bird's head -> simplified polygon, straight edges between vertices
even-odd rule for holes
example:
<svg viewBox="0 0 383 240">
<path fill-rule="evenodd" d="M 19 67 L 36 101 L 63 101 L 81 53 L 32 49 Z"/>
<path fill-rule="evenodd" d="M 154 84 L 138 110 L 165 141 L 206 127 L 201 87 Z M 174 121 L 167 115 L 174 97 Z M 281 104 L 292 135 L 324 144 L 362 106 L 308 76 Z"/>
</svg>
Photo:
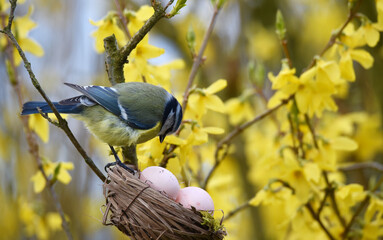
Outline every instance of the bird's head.
<svg viewBox="0 0 383 240">
<path fill-rule="evenodd" d="M 162 143 L 165 137 L 169 134 L 176 132 L 179 127 L 181 123 L 183 114 L 182 113 L 182 108 L 178 101 L 170 94 L 168 94 L 167 99 L 165 104 L 165 108 L 163 117 L 162 122 L 162 126 L 158 135 L 159 135 L 160 141 Z"/>
</svg>

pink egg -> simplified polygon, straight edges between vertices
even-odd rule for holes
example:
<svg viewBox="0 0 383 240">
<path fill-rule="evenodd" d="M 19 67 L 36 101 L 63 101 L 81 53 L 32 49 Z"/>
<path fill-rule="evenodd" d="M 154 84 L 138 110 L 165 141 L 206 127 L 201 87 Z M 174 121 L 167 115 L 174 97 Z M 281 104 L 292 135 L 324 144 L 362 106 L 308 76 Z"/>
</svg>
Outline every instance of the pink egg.
<svg viewBox="0 0 383 240">
<path fill-rule="evenodd" d="M 195 207 L 197 211 L 198 210 L 202 210 L 209 211 L 212 215 L 213 213 L 214 207 L 214 203 L 210 195 L 204 190 L 200 188 L 196 187 L 187 187 L 180 190 L 176 199 L 176 203 L 177 202 L 181 204 L 186 208 L 192 209 L 191 208 L 191 206 Z"/>
<path fill-rule="evenodd" d="M 164 168 L 156 166 L 150 166 L 152 167 L 148 167 L 141 172 L 139 179 L 144 182 L 150 185 L 150 187 L 159 191 L 163 194 L 172 199 L 175 200 L 177 196 L 180 189 L 180 187 L 177 179 L 174 174 L 173 174 L 168 170 Z"/>
</svg>

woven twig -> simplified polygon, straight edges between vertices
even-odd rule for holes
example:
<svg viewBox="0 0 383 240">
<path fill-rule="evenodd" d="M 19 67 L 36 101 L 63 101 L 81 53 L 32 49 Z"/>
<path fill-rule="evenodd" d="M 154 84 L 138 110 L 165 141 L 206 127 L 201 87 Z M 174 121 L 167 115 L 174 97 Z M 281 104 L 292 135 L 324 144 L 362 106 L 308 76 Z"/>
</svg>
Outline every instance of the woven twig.
<svg viewBox="0 0 383 240">
<path fill-rule="evenodd" d="M 200 225 L 203 221 L 201 213 L 197 211 L 188 209 L 168 198 L 156 190 L 149 187 L 148 184 L 139 180 L 137 175 L 133 175 L 119 166 L 108 169 L 108 178 L 103 187 L 106 200 L 106 210 L 104 214 L 103 223 L 106 225 L 113 225 L 132 239 L 137 240 L 161 239 L 168 240 L 198 240 L 206 239 L 219 240 L 223 239 L 226 234 L 224 230 L 213 231 L 207 225 Z"/>
</svg>

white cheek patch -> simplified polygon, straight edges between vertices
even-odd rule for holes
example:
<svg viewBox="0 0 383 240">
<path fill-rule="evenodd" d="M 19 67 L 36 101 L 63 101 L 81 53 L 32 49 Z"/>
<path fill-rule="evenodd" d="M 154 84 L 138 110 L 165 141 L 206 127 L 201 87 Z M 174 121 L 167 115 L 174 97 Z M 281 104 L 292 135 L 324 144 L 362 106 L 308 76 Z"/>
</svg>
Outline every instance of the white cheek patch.
<svg viewBox="0 0 383 240">
<path fill-rule="evenodd" d="M 167 129 L 171 129 L 173 124 L 174 124 L 174 115 L 175 113 L 172 109 L 165 121 L 163 125 L 159 134 L 160 135 L 166 134 L 165 133 L 169 130 Z"/>
<path fill-rule="evenodd" d="M 177 124 L 179 121 L 182 114 L 182 110 L 180 105 L 178 104 L 177 106 L 175 118 L 173 123 L 173 127 L 172 132 L 175 132 L 178 128 Z"/>
</svg>

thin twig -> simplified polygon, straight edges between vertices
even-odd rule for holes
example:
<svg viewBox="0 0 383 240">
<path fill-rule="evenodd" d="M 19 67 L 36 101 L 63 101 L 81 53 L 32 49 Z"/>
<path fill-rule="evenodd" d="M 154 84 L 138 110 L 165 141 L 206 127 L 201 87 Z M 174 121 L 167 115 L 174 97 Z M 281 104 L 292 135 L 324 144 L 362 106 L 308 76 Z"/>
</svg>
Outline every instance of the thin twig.
<svg viewBox="0 0 383 240">
<path fill-rule="evenodd" d="M 124 64 L 127 63 L 127 59 L 130 54 L 154 26 L 159 20 L 166 16 L 166 8 L 175 0 L 170 0 L 168 5 L 164 8 L 162 6 L 160 1 L 152 0 L 152 6 L 155 12 L 134 35 L 135 36 L 131 37 L 128 43 L 119 50 L 116 39 L 114 35 L 108 37 L 104 39 L 104 46 L 106 54 L 106 67 L 108 72 L 109 80 L 112 84 L 112 85 L 125 82 L 124 71 L 123 73 Z"/>
<path fill-rule="evenodd" d="M 8 36 L 9 39 L 18 51 L 18 52 L 24 63 L 24 65 L 34 86 L 47 103 L 52 110 L 58 120 L 59 126 L 66 134 L 72 143 L 78 151 L 82 156 L 88 165 L 99 178 L 103 181 L 105 181 L 105 177 L 102 173 L 97 167 L 92 160 L 81 146 L 69 128 L 66 120 L 62 118 L 60 114 L 55 107 L 40 85 L 31 67 L 31 64 L 26 57 L 24 52 L 21 48 L 18 42 L 12 32 L 11 29 L 12 22 L 9 21 L 8 25 L 9 27 L 2 30 L 0 32 Z M 11 1 L 11 14 L 16 7 L 16 1 Z M 10 20 L 13 19 L 10 16 Z"/>
<path fill-rule="evenodd" d="M 292 61 L 290 56 L 287 44 L 288 43 L 287 39 L 283 39 L 282 41 L 281 39 L 281 43 L 283 50 L 284 53 L 286 58 L 287 58 L 288 64 L 290 69 L 294 68 L 293 67 Z"/>
<path fill-rule="evenodd" d="M 361 4 L 362 0 L 358 0 L 360 1 L 357 1 L 356 6 L 350 9 L 346 20 L 339 30 L 334 34 L 331 36 L 329 40 L 325 46 L 322 50 L 319 56 L 323 56 L 326 52 L 329 49 L 335 44 L 337 39 L 340 37 L 344 30 L 347 26 L 353 19 L 356 15 Z M 317 59 L 315 56 L 310 63 L 303 71 L 304 72 L 313 67 L 315 64 L 317 60 Z"/>
<path fill-rule="evenodd" d="M 33 132 L 29 127 L 28 121 L 28 117 L 22 115 L 21 119 L 26 135 L 27 142 L 29 147 L 29 151 L 31 155 L 34 159 L 37 164 L 38 168 L 47 184 L 49 192 L 52 198 L 57 211 L 61 218 L 63 230 L 69 240 L 74 239 L 70 231 L 68 222 L 66 220 L 65 215 L 58 197 L 55 190 L 54 191 L 53 185 L 49 179 L 44 169 L 41 158 L 39 154 L 39 146 Z M 14 61 L 12 44 L 10 40 L 11 39 L 7 39 L 6 51 L 6 55 L 10 63 L 12 70 L 13 76 L 10 76 L 10 81 L 14 91 L 17 95 L 19 107 L 21 108 L 23 103 L 23 99 L 17 74 L 17 69 Z M 10 14 L 6 31 L 10 31 L 14 17 L 14 13 L 16 6 L 17 1 L 11 1 L 11 7 Z"/>
<path fill-rule="evenodd" d="M 203 61 L 203 55 L 207 46 L 208 42 L 209 39 L 213 31 L 218 15 L 220 11 L 220 8 L 216 5 L 214 9 L 213 15 L 207 30 L 205 34 L 198 54 L 194 60 L 193 63 L 191 71 L 189 75 L 188 82 L 183 96 L 182 109 L 184 113 L 185 111 L 187 106 L 188 100 L 190 94 L 190 90 L 192 89 L 193 82 L 197 73 L 199 68 Z"/>
<path fill-rule="evenodd" d="M 226 221 L 238 213 L 242 210 L 246 209 L 247 207 L 251 206 L 249 201 L 247 202 L 246 202 L 236 208 L 228 213 L 224 218 L 223 221 Z"/>
<path fill-rule="evenodd" d="M 326 187 L 325 192 L 325 194 L 317 211 L 317 214 L 319 218 L 320 216 L 320 215 L 323 209 L 326 204 L 326 202 L 327 198 L 330 193 L 330 192 Z"/>
<path fill-rule="evenodd" d="M 120 19 L 123 29 L 126 35 L 129 39 L 132 37 L 128 29 L 127 24 L 128 24 L 127 21 L 126 17 L 124 16 L 121 4 L 119 0 L 114 0 L 116 7 L 119 19 Z"/>
<path fill-rule="evenodd" d="M 206 49 L 209 40 L 212 34 L 220 9 L 218 6 L 215 6 L 212 18 L 211 18 L 207 31 L 206 31 L 200 48 L 197 56 L 193 59 L 193 63 L 191 71 L 188 78 L 188 82 L 184 92 L 183 97 L 182 107 L 183 113 L 185 113 L 188 101 L 189 96 L 191 92 L 193 83 L 199 68 L 203 62 L 203 55 Z M 172 156 L 172 152 L 177 148 L 177 145 L 170 145 L 169 149 L 166 152 L 160 164 L 160 166 L 166 167 L 167 164 L 169 160 L 169 156 Z M 177 137 L 180 133 L 182 128 L 183 123 L 182 122 L 181 126 L 176 133 Z"/>
<path fill-rule="evenodd" d="M 312 125 L 309 118 L 308 114 L 306 114 L 308 113 L 304 114 L 305 120 L 306 123 L 309 128 L 310 132 L 312 136 L 314 145 L 316 149 L 319 149 L 319 147 L 316 136 L 314 127 Z"/>
<path fill-rule="evenodd" d="M 293 95 L 288 98 L 284 100 L 278 105 L 273 108 L 272 108 L 257 116 L 253 119 L 237 127 L 227 135 L 227 136 L 217 143 L 217 146 L 215 152 L 215 163 L 214 165 L 209 172 L 204 182 L 203 188 L 206 189 L 208 182 L 210 179 L 213 173 L 217 168 L 220 164 L 226 155 L 227 153 L 227 149 L 225 152 L 220 158 L 219 154 L 220 150 L 225 146 L 228 146 L 232 140 L 240 134 L 246 129 L 251 126 L 255 123 L 270 115 L 271 114 L 282 106 L 288 103 L 294 96 L 295 95 Z"/>
<path fill-rule="evenodd" d="M 138 32 L 134 34 L 134 35 L 130 40 L 124 47 L 119 50 L 119 57 L 116 64 L 118 64 L 123 65 L 133 49 L 135 49 L 138 44 L 146 35 L 158 21 L 164 17 L 165 17 L 166 13 L 166 8 L 163 8 L 160 1 L 153 1 L 153 7 L 155 11 L 153 15 L 148 19 Z M 172 0 L 168 3 L 173 2 L 173 0 Z"/>
<path fill-rule="evenodd" d="M 320 218 L 315 212 L 313 208 L 310 203 L 307 203 L 305 206 L 308 210 L 311 215 L 319 224 L 322 229 L 331 240 L 335 239 L 326 227 Z"/>
</svg>

